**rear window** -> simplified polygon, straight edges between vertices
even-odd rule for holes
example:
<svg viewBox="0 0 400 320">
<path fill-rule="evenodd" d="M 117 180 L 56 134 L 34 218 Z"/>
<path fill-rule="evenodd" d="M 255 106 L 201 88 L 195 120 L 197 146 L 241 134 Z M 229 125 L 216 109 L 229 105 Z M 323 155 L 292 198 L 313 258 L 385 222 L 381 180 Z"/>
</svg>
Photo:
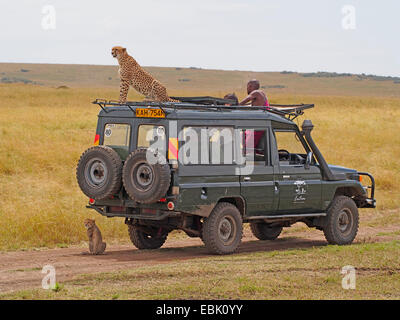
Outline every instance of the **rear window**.
<svg viewBox="0 0 400 320">
<path fill-rule="evenodd" d="M 140 125 L 138 130 L 137 145 L 138 149 L 140 147 L 149 148 L 151 145 L 155 149 L 160 148 L 165 149 L 166 138 L 164 126 L 154 125 Z"/>
<path fill-rule="evenodd" d="M 128 147 L 130 142 L 130 125 L 126 124 L 106 124 L 104 131 L 104 140 L 103 144 L 105 145 L 112 146 L 117 146 Z"/>
</svg>

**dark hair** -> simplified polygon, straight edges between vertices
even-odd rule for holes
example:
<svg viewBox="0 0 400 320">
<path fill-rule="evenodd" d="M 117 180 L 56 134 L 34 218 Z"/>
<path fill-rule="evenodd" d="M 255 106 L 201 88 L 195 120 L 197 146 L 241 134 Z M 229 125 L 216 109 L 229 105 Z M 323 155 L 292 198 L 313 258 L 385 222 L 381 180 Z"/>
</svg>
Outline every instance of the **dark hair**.
<svg viewBox="0 0 400 320">
<path fill-rule="evenodd" d="M 224 97 L 224 99 L 234 100 L 232 101 L 236 102 L 232 105 L 238 105 L 239 103 L 238 99 L 235 93 L 228 93 L 230 94 L 226 94 Z"/>
</svg>

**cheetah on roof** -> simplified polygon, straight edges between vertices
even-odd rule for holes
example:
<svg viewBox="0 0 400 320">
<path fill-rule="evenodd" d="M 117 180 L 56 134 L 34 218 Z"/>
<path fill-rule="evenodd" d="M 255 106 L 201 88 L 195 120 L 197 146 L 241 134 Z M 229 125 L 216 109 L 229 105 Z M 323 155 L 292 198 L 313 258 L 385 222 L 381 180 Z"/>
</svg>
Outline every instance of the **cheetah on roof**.
<svg viewBox="0 0 400 320">
<path fill-rule="evenodd" d="M 119 102 L 125 104 L 130 84 L 140 93 L 157 101 L 164 102 L 179 102 L 179 101 L 169 98 L 166 88 L 156 79 L 139 65 L 134 58 L 127 54 L 126 48 L 118 46 L 112 47 L 112 56 L 118 60 L 120 68 L 119 67 L 120 80 L 120 95 Z"/>
</svg>

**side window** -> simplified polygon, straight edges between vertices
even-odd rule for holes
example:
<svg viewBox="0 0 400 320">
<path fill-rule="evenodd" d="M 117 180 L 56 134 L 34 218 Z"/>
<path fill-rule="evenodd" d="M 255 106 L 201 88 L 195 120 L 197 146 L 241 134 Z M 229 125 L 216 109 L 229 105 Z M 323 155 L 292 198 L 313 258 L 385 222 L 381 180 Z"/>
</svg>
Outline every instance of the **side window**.
<svg viewBox="0 0 400 320">
<path fill-rule="evenodd" d="M 183 164 L 188 165 L 194 165 L 198 164 L 203 165 L 231 165 L 235 163 L 234 154 L 234 131 L 232 127 L 183 127 L 183 137 L 179 139 L 184 141 L 181 152 L 183 160 Z"/>
<path fill-rule="evenodd" d="M 270 163 L 269 156 L 269 150 L 268 135 L 267 131 L 263 130 L 249 129 L 242 129 L 240 134 L 241 138 L 241 142 L 240 147 L 242 156 L 246 158 L 246 163 L 253 162 L 258 165 L 267 165 Z"/>
<path fill-rule="evenodd" d="M 165 154 L 166 146 L 166 138 L 165 129 L 163 126 L 155 125 L 149 125 L 140 125 L 138 129 L 137 142 L 137 148 L 147 148 L 151 147 L 155 149 L 162 150 Z"/>
<path fill-rule="evenodd" d="M 204 164 L 208 164 L 209 160 L 209 154 L 207 138 L 207 127 L 183 127 L 183 136 L 179 139 L 184 141 L 181 151 L 182 156 L 183 164 L 188 165 Z"/>
<path fill-rule="evenodd" d="M 114 124 L 108 123 L 110 124 L 106 124 L 104 131 L 104 140 L 103 144 L 109 146 L 125 147 L 129 147 L 130 139 L 130 125 L 126 124 Z"/>
<path fill-rule="evenodd" d="M 210 163 L 215 165 L 221 164 L 225 164 L 230 165 L 234 163 L 234 132 L 233 128 L 225 127 L 209 127 L 208 130 L 209 155 Z"/>
<path fill-rule="evenodd" d="M 305 162 L 307 151 L 301 141 L 299 136 L 297 132 L 293 131 L 281 131 L 275 130 L 274 132 L 276 139 L 277 147 L 279 156 L 279 160 L 280 164 L 287 165 L 295 165 L 304 164 Z"/>
</svg>

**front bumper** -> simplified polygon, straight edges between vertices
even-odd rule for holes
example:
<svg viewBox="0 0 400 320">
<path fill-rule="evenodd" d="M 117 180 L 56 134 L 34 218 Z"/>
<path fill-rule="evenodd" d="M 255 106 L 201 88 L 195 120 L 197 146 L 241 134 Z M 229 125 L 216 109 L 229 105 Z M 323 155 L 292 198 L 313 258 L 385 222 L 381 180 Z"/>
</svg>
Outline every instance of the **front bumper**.
<svg viewBox="0 0 400 320">
<path fill-rule="evenodd" d="M 365 200 L 365 202 L 362 207 L 367 208 L 376 208 L 376 199 L 374 198 L 375 194 L 375 181 L 374 177 L 370 174 L 366 172 L 358 172 L 358 175 L 363 176 L 368 176 L 371 182 L 371 184 L 366 187 L 367 196 Z M 370 191 L 369 195 L 368 193 L 368 188 Z"/>
</svg>

